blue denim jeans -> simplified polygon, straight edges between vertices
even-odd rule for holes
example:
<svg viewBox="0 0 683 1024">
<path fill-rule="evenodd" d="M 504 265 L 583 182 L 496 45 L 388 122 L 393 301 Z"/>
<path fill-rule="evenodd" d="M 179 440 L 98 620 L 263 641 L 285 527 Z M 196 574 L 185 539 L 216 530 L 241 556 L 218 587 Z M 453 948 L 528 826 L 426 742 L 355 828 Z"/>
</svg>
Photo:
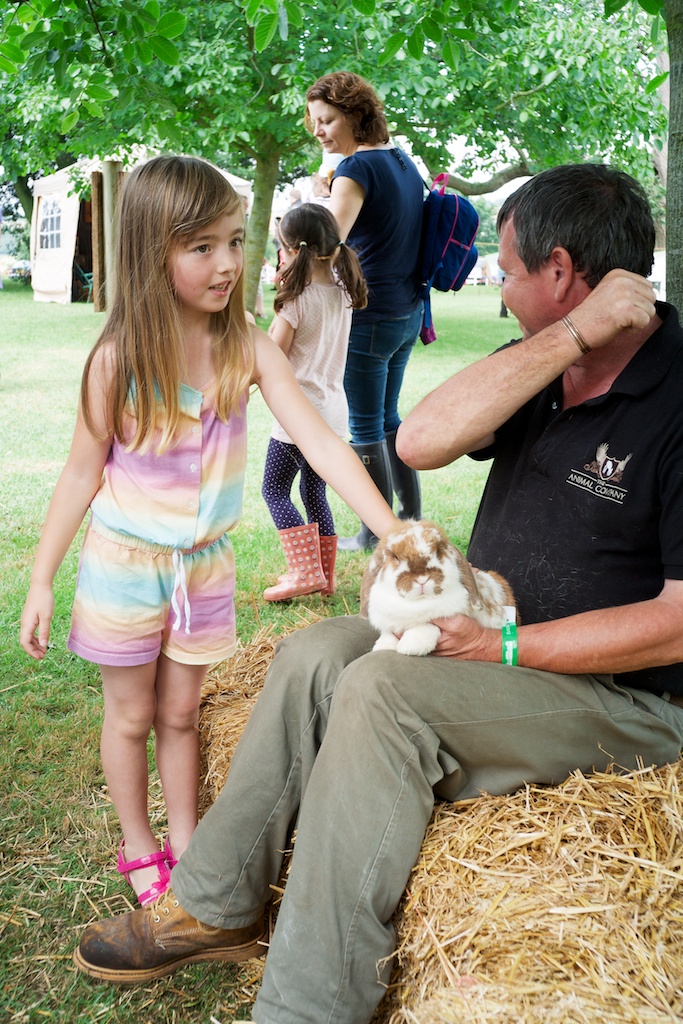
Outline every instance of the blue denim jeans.
<svg viewBox="0 0 683 1024">
<path fill-rule="evenodd" d="M 365 619 L 338 616 L 294 632 L 279 644 L 263 690 L 237 746 L 226 784 L 196 830 L 188 848 L 173 871 L 172 885 L 182 907 L 208 925 L 235 929 L 254 922 L 277 881 L 293 823 L 298 824 L 292 863 L 252 1017 L 259 1024 L 367 1024 L 386 990 L 395 942 L 392 918 L 418 854 L 436 797 L 454 800 L 512 792 L 527 783 L 560 784 L 572 770 L 605 769 L 612 761 L 625 769 L 677 760 L 683 738 L 683 710 L 650 693 L 618 687 L 609 676 L 567 676 L 524 668 L 435 657 L 408 657 L 392 651 L 371 651 L 377 634 Z"/>
<path fill-rule="evenodd" d="M 422 310 L 421 304 L 414 312 L 404 316 L 354 325 L 351 329 L 344 381 L 344 386 L 349 407 L 349 424 L 352 443 L 367 444 L 382 441 L 386 433 L 395 431 L 401 423 L 398 411 L 398 401 L 406 366 L 420 329 Z"/>
</svg>

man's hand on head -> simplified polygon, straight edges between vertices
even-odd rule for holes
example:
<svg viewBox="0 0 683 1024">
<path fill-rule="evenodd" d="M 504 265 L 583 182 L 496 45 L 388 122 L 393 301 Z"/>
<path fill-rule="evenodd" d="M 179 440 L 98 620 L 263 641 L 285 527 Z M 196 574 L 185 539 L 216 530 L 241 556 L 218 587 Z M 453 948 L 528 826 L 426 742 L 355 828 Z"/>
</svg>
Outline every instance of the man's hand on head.
<svg viewBox="0 0 683 1024">
<path fill-rule="evenodd" d="M 602 347 L 623 331 L 637 332 L 646 329 L 655 315 L 655 291 L 650 281 L 643 277 L 625 270 L 616 269 L 609 272 L 580 304 L 571 311 L 571 318 L 587 343 L 593 349 Z"/>
</svg>

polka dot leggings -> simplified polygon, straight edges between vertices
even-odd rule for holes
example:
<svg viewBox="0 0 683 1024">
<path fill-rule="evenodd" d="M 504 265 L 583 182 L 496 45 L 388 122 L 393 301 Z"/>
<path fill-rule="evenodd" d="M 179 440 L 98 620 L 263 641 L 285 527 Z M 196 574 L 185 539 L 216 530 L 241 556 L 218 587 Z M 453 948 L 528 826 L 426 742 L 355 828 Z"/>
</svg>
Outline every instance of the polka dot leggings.
<svg viewBox="0 0 683 1024">
<path fill-rule="evenodd" d="M 332 536 L 335 532 L 333 516 L 326 497 L 326 483 L 308 464 L 299 449 L 293 444 L 282 442 L 271 437 L 268 446 L 261 493 L 267 505 L 277 529 L 281 531 L 305 524 L 303 518 L 291 500 L 290 494 L 295 477 L 300 472 L 300 494 L 309 523 L 318 522 L 320 536 Z"/>
</svg>

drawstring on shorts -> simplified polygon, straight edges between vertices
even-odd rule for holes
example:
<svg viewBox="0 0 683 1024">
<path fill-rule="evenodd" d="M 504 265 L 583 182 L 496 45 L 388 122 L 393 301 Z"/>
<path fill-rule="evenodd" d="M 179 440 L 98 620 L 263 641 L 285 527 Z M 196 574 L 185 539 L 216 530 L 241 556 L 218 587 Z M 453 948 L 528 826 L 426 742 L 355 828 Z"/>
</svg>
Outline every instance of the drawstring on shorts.
<svg viewBox="0 0 683 1024">
<path fill-rule="evenodd" d="M 191 635 L 191 608 L 188 590 L 184 557 L 193 555 L 223 541 L 225 535 L 185 549 L 160 544 L 117 532 L 101 523 L 92 516 L 89 527 L 100 536 L 122 546 L 155 554 L 171 555 L 174 574 L 171 602 L 171 607 L 176 616 L 172 629 L 177 632 L 182 625 L 183 615 L 185 620 L 184 633 Z"/>
<path fill-rule="evenodd" d="M 186 635 L 191 635 L 191 607 L 187 587 L 186 574 L 182 550 L 175 548 L 172 557 L 174 572 L 173 590 L 171 597 L 171 605 L 176 617 L 172 628 L 175 632 L 181 627 L 182 615 L 177 595 L 179 589 L 183 600 L 185 616 L 185 630 Z"/>
</svg>

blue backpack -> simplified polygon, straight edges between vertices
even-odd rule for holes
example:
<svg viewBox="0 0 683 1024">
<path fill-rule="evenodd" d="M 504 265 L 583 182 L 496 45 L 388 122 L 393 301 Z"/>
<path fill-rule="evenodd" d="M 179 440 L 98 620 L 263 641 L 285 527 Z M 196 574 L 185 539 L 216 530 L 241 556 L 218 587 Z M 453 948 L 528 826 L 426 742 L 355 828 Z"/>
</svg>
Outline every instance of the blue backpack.
<svg viewBox="0 0 683 1024">
<path fill-rule="evenodd" d="M 448 174 L 441 174 L 434 179 L 431 189 L 423 204 L 423 220 L 421 246 L 420 295 L 424 304 L 423 320 L 420 336 L 425 345 L 437 339 L 431 313 L 430 292 L 432 287 L 442 291 L 459 291 L 478 259 L 478 251 L 474 243 L 479 224 L 479 217 L 475 209 L 469 201 L 452 193 L 444 192 Z"/>
</svg>

